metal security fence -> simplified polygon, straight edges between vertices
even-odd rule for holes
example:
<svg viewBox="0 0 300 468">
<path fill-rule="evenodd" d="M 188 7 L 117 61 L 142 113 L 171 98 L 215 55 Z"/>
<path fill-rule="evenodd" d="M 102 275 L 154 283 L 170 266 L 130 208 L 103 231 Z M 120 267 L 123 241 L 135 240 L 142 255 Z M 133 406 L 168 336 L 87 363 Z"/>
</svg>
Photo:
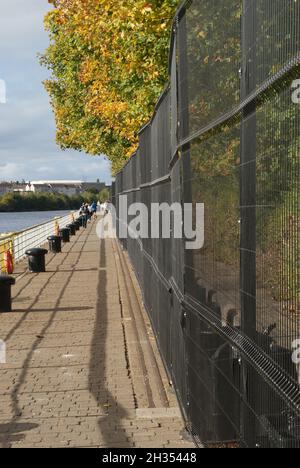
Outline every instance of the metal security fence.
<svg viewBox="0 0 300 468">
<path fill-rule="evenodd" d="M 113 196 L 119 215 L 118 230 L 131 222 L 131 215 L 120 215 L 120 195 L 128 195 L 128 205 L 142 201 L 149 209 L 149 222 L 151 226 L 151 203 L 205 203 L 205 243 L 201 250 L 185 250 L 185 241 L 174 237 L 175 217 L 173 213 L 170 239 L 145 237 L 121 239 L 132 260 L 169 374 L 178 395 L 187 424 L 196 440 L 209 446 L 300 448 L 300 207 L 300 91 L 300 2 L 292 0 L 196 0 L 186 2 L 177 12 L 173 27 L 170 57 L 170 82 L 158 103 L 152 121 L 140 131 L 140 147 L 116 178 Z"/>
</svg>

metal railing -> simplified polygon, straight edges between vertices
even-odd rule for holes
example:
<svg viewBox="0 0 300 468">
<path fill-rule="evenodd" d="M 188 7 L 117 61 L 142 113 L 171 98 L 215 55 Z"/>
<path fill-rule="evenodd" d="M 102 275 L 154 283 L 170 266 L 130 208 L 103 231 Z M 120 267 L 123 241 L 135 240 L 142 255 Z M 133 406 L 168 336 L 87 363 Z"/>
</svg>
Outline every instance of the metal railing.
<svg viewBox="0 0 300 468">
<path fill-rule="evenodd" d="M 9 233 L 2 236 L 0 236 L 0 271 L 5 274 L 6 270 L 5 254 L 9 251 L 12 255 L 14 263 L 15 264 L 20 261 L 25 257 L 25 252 L 29 249 L 39 247 L 46 243 L 49 236 L 54 235 L 58 224 L 61 229 L 65 227 L 69 224 L 78 216 L 78 212 L 72 212 L 64 217 L 55 217 L 55 218 L 43 223 L 18 232 Z"/>
</svg>

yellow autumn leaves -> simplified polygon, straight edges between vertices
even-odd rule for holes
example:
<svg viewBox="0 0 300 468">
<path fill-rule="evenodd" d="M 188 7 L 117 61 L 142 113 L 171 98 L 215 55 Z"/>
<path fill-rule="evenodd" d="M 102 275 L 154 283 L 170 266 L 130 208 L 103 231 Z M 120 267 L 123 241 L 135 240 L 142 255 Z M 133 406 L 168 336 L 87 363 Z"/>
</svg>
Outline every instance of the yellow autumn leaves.
<svg viewBox="0 0 300 468">
<path fill-rule="evenodd" d="M 50 34 L 51 44 L 41 60 L 52 72 L 52 78 L 45 83 L 50 96 L 56 118 L 58 143 L 64 148 L 74 148 L 94 154 L 105 153 L 111 159 L 114 173 L 120 168 L 137 146 L 137 131 L 150 118 L 156 101 L 167 79 L 167 62 L 170 32 L 173 15 L 178 4 L 177 0 L 88 0 L 50 0 L 54 7 L 45 18 L 45 25 Z"/>
</svg>

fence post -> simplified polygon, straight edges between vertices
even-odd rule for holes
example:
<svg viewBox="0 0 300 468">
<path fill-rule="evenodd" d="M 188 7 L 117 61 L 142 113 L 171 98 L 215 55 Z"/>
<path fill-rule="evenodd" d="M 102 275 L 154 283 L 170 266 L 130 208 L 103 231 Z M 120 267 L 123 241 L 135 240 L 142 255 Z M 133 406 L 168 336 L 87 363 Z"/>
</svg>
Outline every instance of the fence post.
<svg viewBox="0 0 300 468">
<path fill-rule="evenodd" d="M 256 113 L 256 102 L 254 101 L 244 108 L 242 118 L 241 145 L 241 262 L 241 324 L 243 333 L 254 341 L 256 340 L 256 134 L 257 130 Z M 256 89 L 256 41 L 257 15 L 256 11 L 257 5 L 256 0 L 243 0 L 242 33 L 242 44 L 241 99 L 243 100 Z M 244 398 L 241 417 L 241 433 L 248 447 L 254 447 L 256 443 L 255 417 L 250 411 L 248 407 L 255 408 L 256 404 L 255 373 L 247 362 L 243 361 L 242 370 L 242 390 Z"/>
<path fill-rule="evenodd" d="M 179 143 L 183 139 L 189 136 L 190 128 L 189 102 L 188 69 L 189 64 L 188 59 L 188 35 L 186 14 L 186 10 L 183 9 L 179 18 L 177 46 L 178 44 L 178 97 L 179 127 L 177 132 Z M 191 401 L 192 389 L 189 365 L 190 355 L 189 357 L 187 342 L 187 335 L 190 325 L 190 315 L 183 304 L 182 316 L 185 324 L 183 328 L 184 342 L 184 349 L 186 366 L 185 373 L 186 400 L 184 402 L 187 406 L 187 416 L 191 428 L 195 419 L 193 414 L 191 414 Z M 188 203 L 192 204 L 191 173 L 191 148 L 190 144 L 186 144 L 181 148 L 182 156 L 182 176 L 180 176 L 181 192 L 181 204 Z M 184 236 L 181 243 L 182 283 L 183 287 L 182 294 L 185 295 L 186 289 L 186 285 L 193 281 L 193 275 L 191 267 L 193 264 L 193 256 L 192 251 L 185 249 L 185 241 Z M 176 55 L 172 58 L 176 60 Z M 177 164 L 181 164 L 178 160 Z"/>
</svg>

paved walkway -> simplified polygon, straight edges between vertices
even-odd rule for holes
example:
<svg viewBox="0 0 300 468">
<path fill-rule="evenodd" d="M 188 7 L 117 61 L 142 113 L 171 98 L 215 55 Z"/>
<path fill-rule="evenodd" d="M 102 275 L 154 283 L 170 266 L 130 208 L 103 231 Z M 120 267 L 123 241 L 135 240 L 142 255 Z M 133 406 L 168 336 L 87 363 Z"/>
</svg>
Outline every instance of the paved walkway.
<svg viewBox="0 0 300 468">
<path fill-rule="evenodd" d="M 117 243 L 111 240 L 101 241 L 97 238 L 94 225 L 77 235 L 70 244 L 64 246 L 62 255 L 47 255 L 47 273 L 19 275 L 17 283 L 13 289 L 14 303 L 14 313 L 0 315 L 0 338 L 7 344 L 7 364 L 0 366 L 0 447 L 145 447 L 187 448 L 195 446 L 182 438 L 184 424 L 181 418 L 176 398 L 170 390 L 148 319 L 141 305 L 140 294 L 133 274 Z M 20 273 L 25 266 L 21 264 L 18 268 Z"/>
</svg>

